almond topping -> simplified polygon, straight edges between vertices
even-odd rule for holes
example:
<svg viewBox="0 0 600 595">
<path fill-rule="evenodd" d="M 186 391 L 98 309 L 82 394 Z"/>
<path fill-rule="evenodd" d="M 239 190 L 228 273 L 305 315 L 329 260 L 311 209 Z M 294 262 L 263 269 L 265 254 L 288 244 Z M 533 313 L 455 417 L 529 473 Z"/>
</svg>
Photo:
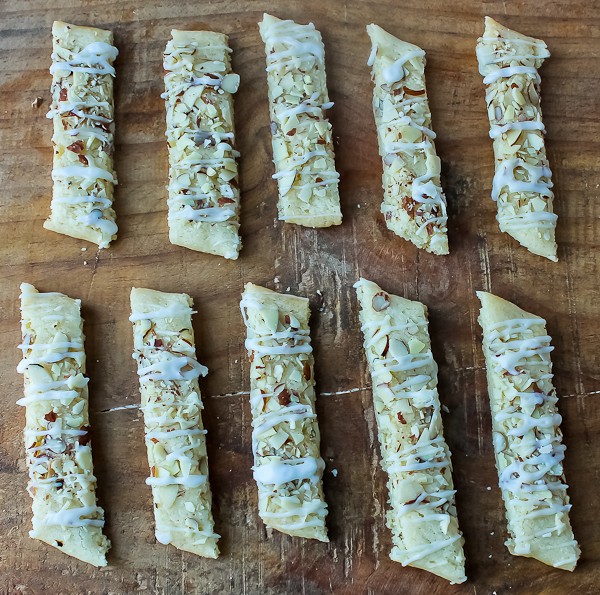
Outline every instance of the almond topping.
<svg viewBox="0 0 600 595">
<path fill-rule="evenodd" d="M 280 405 L 285 406 L 289 405 L 291 401 L 291 396 L 289 392 L 285 387 L 278 396 L 278 400 Z"/>
<path fill-rule="evenodd" d="M 85 446 L 86 445 L 90 442 L 91 438 L 90 431 L 91 429 L 89 425 L 85 425 L 80 427 L 81 430 L 86 432 L 85 434 L 81 435 L 78 437 L 78 441 L 81 446 Z"/>
<path fill-rule="evenodd" d="M 303 373 L 304 377 L 307 381 L 311 379 L 311 370 L 310 366 L 308 362 L 305 362 L 303 366 Z"/>
<path fill-rule="evenodd" d="M 77 154 L 81 153 L 82 152 L 84 148 L 84 144 L 82 140 L 79 140 L 74 142 L 70 145 L 66 147 L 66 149 Z"/>
<path fill-rule="evenodd" d="M 390 303 L 389 296 L 384 292 L 378 292 L 373 296 L 372 301 L 372 307 L 376 312 L 380 312 L 384 310 L 389 307 Z"/>
</svg>

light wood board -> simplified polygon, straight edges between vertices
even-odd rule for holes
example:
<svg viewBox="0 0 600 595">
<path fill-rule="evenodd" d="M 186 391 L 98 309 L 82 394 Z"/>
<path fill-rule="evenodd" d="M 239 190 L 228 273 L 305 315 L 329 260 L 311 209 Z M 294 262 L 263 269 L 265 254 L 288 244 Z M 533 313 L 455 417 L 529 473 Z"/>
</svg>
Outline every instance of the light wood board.
<svg viewBox="0 0 600 595">
<path fill-rule="evenodd" d="M 320 593 L 424 594 L 459 593 L 536 594 L 595 593 L 600 587 L 600 372 L 599 152 L 600 4 L 584 0 L 558 1 L 300 1 L 130 2 L 0 1 L 0 384 L 3 388 L 0 421 L 0 593 L 225 593 L 242 594 Z M 434 354 L 438 362 L 447 441 L 452 451 L 460 523 L 465 535 L 469 582 L 456 588 L 422 571 L 405 568 L 389 560 L 390 536 L 382 518 L 386 503 L 385 478 L 379 467 L 375 422 L 352 285 L 361 274 L 391 291 L 428 305 Z M 18 285 L 24 281 L 83 300 L 89 369 L 95 467 L 112 545 L 109 568 L 98 571 L 28 537 L 30 510 L 22 437 L 24 413 L 14 402 L 21 396 L 22 378 L 16 374 L 19 338 Z M 584 555 L 573 575 L 509 555 L 504 546 L 505 522 L 493 457 L 491 425 L 474 291 L 488 289 L 547 319 L 556 349 L 553 356 L 567 451 L 566 471 L 573 503 L 572 523 Z M 257 495 L 251 472 L 249 383 L 239 299 L 246 280 L 311 298 L 322 441 L 331 544 L 313 543 L 266 532 L 257 515 Z M 210 470 L 222 556 L 213 562 L 155 543 L 150 491 L 143 481 L 148 474 L 132 346 L 128 295 L 133 285 L 193 295 L 199 358 L 211 371 L 201 384 L 206 404 Z M 166 212 L 167 153 L 164 136 L 162 53 L 172 28 L 209 29 L 230 34 L 234 68 L 242 77 L 235 103 L 241 166 L 243 252 L 235 263 L 168 244 Z M 51 189 L 51 122 L 44 117 L 50 100 L 51 23 L 56 19 L 113 29 L 120 54 L 116 66 L 116 142 L 118 242 L 99 254 L 92 245 L 43 230 Z M 490 193 L 494 165 L 483 91 L 474 51 L 486 13 L 518 31 L 545 39 L 553 55 L 542 68 L 542 98 L 549 156 L 554 173 L 560 262 L 553 263 L 532 255 L 499 232 Z M 324 38 L 344 218 L 342 227 L 315 231 L 277 222 L 263 49 L 256 24 L 265 9 L 278 16 L 316 24 Z M 388 232 L 379 213 L 381 169 L 372 114 L 366 25 L 372 21 L 426 50 L 428 88 L 449 206 L 450 257 L 437 257 L 421 252 Z M 45 100 L 38 110 L 30 106 L 37 95 Z"/>
</svg>

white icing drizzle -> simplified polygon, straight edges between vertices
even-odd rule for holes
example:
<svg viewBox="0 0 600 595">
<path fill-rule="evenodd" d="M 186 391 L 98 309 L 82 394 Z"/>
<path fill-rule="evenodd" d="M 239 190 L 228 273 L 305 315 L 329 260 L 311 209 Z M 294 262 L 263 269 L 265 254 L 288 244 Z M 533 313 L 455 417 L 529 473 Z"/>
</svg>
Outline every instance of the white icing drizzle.
<svg viewBox="0 0 600 595">
<path fill-rule="evenodd" d="M 551 55 L 544 42 L 532 39 L 525 39 L 498 37 L 484 37 L 480 38 L 476 49 L 479 65 L 479 70 L 482 75 L 486 75 L 483 71 L 486 66 L 494 65 L 505 62 L 543 60 Z M 503 44 L 498 47 L 494 48 L 489 47 L 493 44 Z M 521 53 L 513 53 L 513 45 L 519 46 L 514 50 Z"/>
<path fill-rule="evenodd" d="M 72 178 L 80 178 L 88 183 L 98 179 L 107 181 L 113 184 L 117 183 L 113 173 L 104 168 L 91 165 L 71 165 L 69 166 L 60 167 L 52 169 L 52 180 L 57 181 Z"/>
<path fill-rule="evenodd" d="M 531 327 L 544 325 L 543 319 L 522 319 L 508 320 L 491 327 L 488 340 L 491 349 L 494 353 L 495 371 L 499 372 L 503 370 L 512 375 L 518 375 L 523 367 L 531 364 L 532 358 L 537 357 L 539 362 L 549 362 L 548 354 L 555 348 L 550 345 L 551 338 L 546 335 L 534 335 Z M 524 339 L 515 339 L 515 335 L 527 333 L 532 336 Z"/>
<path fill-rule="evenodd" d="M 227 221 L 238 215 L 234 209 L 225 207 L 215 207 L 195 208 L 185 203 L 180 210 L 169 212 L 169 218 L 174 219 L 182 219 L 190 221 L 203 222 L 220 222 Z"/>
<path fill-rule="evenodd" d="M 483 82 L 486 85 L 493 83 L 502 78 L 509 78 L 515 75 L 522 74 L 528 75 L 535 79 L 538 84 L 541 80 L 537 70 L 535 67 L 527 66 L 511 66 L 497 69 L 493 71 L 484 77 Z"/>
<path fill-rule="evenodd" d="M 312 150 L 314 151 L 309 151 L 303 155 L 299 156 L 288 163 L 284 164 L 290 167 L 286 170 L 281 170 L 272 175 L 272 178 L 276 180 L 289 175 L 294 175 L 297 173 L 297 169 L 306 164 L 310 160 L 319 156 L 328 156 L 327 151 L 321 150 Z M 304 172 L 304 175 L 313 174 L 320 175 L 320 172 Z"/>
<path fill-rule="evenodd" d="M 43 527 L 54 526 L 70 527 L 72 528 L 89 526 L 100 527 L 104 527 L 103 511 L 100 507 L 94 506 L 85 506 L 81 507 L 63 509 L 57 512 L 49 513 L 42 519 L 36 519 L 36 529 L 29 532 L 30 537 L 34 538 L 39 536 Z M 99 515 L 102 517 L 97 519 L 84 518 L 91 515 Z"/>
<path fill-rule="evenodd" d="M 284 126 L 286 121 L 292 116 L 296 116 L 302 114 L 307 114 L 315 116 L 322 116 L 323 110 L 332 109 L 334 102 L 318 103 L 318 101 L 320 94 L 317 90 L 311 94 L 311 96 L 301 101 L 298 105 L 290 106 L 289 107 L 284 103 L 276 103 L 274 107 L 276 115 L 281 121 Z M 278 109 L 281 107 L 285 107 L 285 109 Z"/>
<path fill-rule="evenodd" d="M 311 353 L 312 349 L 308 330 L 289 330 L 278 332 L 262 335 L 256 338 L 248 338 L 245 342 L 245 346 L 248 351 L 252 351 L 260 356 L 267 355 L 294 355 L 302 353 Z M 276 345 L 264 345 L 263 341 L 275 341 Z M 279 340 L 283 340 L 283 343 L 278 343 Z"/>
<path fill-rule="evenodd" d="M 266 432 L 278 425 L 284 423 L 289 423 L 292 429 L 297 422 L 301 422 L 306 419 L 316 418 L 316 414 L 312 410 L 311 405 L 298 404 L 292 405 L 276 410 L 268 412 L 257 417 L 253 421 L 253 428 L 252 439 L 257 440 Z"/>
<path fill-rule="evenodd" d="M 178 95 L 191 87 L 198 86 L 210 87 L 216 90 L 222 90 L 223 92 L 232 94 L 237 92 L 239 86 L 240 78 L 238 74 L 228 73 L 223 75 L 211 72 L 209 77 L 206 75 L 199 77 L 190 74 L 190 80 L 171 87 L 161 94 L 161 98 L 166 99 L 170 97 Z M 172 68 L 170 72 L 179 72 L 179 70 Z M 231 89 L 230 91 L 225 89 Z"/>
<path fill-rule="evenodd" d="M 417 57 L 423 58 L 425 56 L 425 52 L 421 49 L 417 49 L 408 52 L 391 64 L 383 69 L 382 76 L 387 84 L 393 84 L 398 82 L 405 77 L 404 65 L 411 60 Z"/>
<path fill-rule="evenodd" d="M 267 47 L 267 72 L 274 70 L 290 68 L 299 68 L 303 62 L 314 62 L 322 66 L 324 60 L 324 51 L 321 36 L 312 23 L 301 25 L 289 20 L 282 20 L 271 24 L 262 31 Z M 287 48 L 271 52 L 276 44 Z"/>
<path fill-rule="evenodd" d="M 411 194 L 413 201 L 417 203 L 434 205 L 440 215 L 435 217 L 426 217 L 422 225 L 423 226 L 434 223 L 440 225 L 445 225 L 447 221 L 446 201 L 444 199 L 440 185 L 433 182 L 433 178 L 437 176 L 429 172 L 414 179 L 412 185 Z"/>
<path fill-rule="evenodd" d="M 397 357 L 392 355 L 386 358 L 377 360 L 378 367 L 372 371 L 373 380 L 391 372 L 397 372 L 414 371 L 424 367 L 435 367 L 435 363 L 431 351 L 418 354 L 409 354 Z"/>
<path fill-rule="evenodd" d="M 77 473 L 55 474 L 46 478 L 37 478 L 38 471 L 31 469 L 29 473 L 30 480 L 28 484 L 28 489 L 31 495 L 33 490 L 44 489 L 53 489 L 62 488 L 66 486 L 72 489 L 77 489 L 75 484 L 88 489 L 96 482 L 96 478 L 91 472 L 81 473 Z M 48 457 L 31 457 L 30 459 L 37 464 L 43 461 L 47 461 Z M 46 469 L 42 473 L 46 474 Z M 37 447 L 33 450 L 39 450 Z"/>
<path fill-rule="evenodd" d="M 102 210 L 93 208 L 88 214 L 82 215 L 77 217 L 77 221 L 91 227 L 96 227 L 101 230 L 102 233 L 109 236 L 116 234 L 118 228 L 115 222 L 104 217 Z"/>
<path fill-rule="evenodd" d="M 20 399 L 16 403 L 21 406 L 26 406 L 33 403 L 56 400 L 63 402 L 71 401 L 81 395 L 79 391 L 73 390 L 64 391 L 56 390 L 51 390 L 33 394 Z"/>
<path fill-rule="evenodd" d="M 553 184 L 551 180 L 551 171 L 549 167 L 532 165 L 519 158 L 510 158 L 500 162 L 497 166 L 493 181 L 492 194 L 493 200 L 497 200 L 506 187 L 510 193 L 519 192 L 526 192 L 538 194 L 541 196 L 551 197 Z M 516 168 L 525 170 L 529 180 L 524 181 L 516 179 L 515 172 Z"/>
<path fill-rule="evenodd" d="M 502 227 L 521 228 L 529 228 L 533 227 L 538 228 L 554 228 L 558 217 L 556 214 L 544 211 L 532 211 L 512 216 L 506 215 L 498 215 L 497 219 Z"/>
<path fill-rule="evenodd" d="M 82 126 L 63 131 L 70 136 L 76 136 L 83 140 L 88 139 L 96 139 L 109 146 L 112 142 L 112 135 L 100 129 L 88 126 Z"/>
<path fill-rule="evenodd" d="M 59 101 L 47 112 L 46 117 L 50 119 L 58 115 L 63 116 L 71 111 L 80 118 L 85 119 L 95 120 L 106 123 L 111 123 L 113 119 L 92 113 L 83 111 L 82 108 L 92 109 L 93 108 L 99 108 L 108 111 L 112 109 L 111 103 L 105 101 L 99 101 L 89 97 L 86 101 Z"/>
<path fill-rule="evenodd" d="M 59 72 L 80 72 L 97 75 L 108 75 L 115 76 L 115 71 L 110 62 L 114 61 L 118 55 L 118 50 L 113 46 L 104 42 L 94 42 L 84 47 L 81 51 L 73 53 L 71 59 L 67 61 L 62 60 L 56 53 L 52 54 L 53 63 L 50 68 L 50 73 L 53 74 Z"/>
<path fill-rule="evenodd" d="M 405 142 L 399 139 L 399 141 L 386 144 L 384 147 L 385 154 L 395 154 L 399 152 L 410 154 L 414 154 L 417 150 L 425 150 L 432 147 L 431 141 L 429 140 L 414 142 Z"/>
<path fill-rule="evenodd" d="M 83 430 L 74 428 L 63 428 L 63 422 L 62 418 L 58 418 L 56 422 L 49 425 L 53 426 L 45 430 L 39 429 L 32 430 L 27 428 L 24 432 L 24 436 L 28 438 L 32 438 L 36 440 L 41 437 L 45 437 L 56 438 L 61 436 L 74 437 L 84 436 L 88 433 L 87 430 Z"/>
<path fill-rule="evenodd" d="M 319 516 L 326 514 L 327 508 L 327 504 L 319 500 L 314 500 L 303 502 L 301 506 L 292 508 L 294 509 L 278 512 L 264 511 L 261 516 L 266 519 L 276 519 L 289 518 L 299 516 L 301 519 L 298 523 L 286 524 L 286 528 L 291 529 L 295 529 L 308 526 L 319 526 L 322 522 L 318 519 L 314 520 L 307 525 L 306 517 L 313 514 Z"/>
<path fill-rule="evenodd" d="M 443 549 L 457 541 L 461 538 L 460 533 L 446 539 L 437 540 L 430 543 L 409 548 L 403 551 L 398 548 L 395 548 L 396 555 L 402 558 L 401 563 L 403 567 L 411 564 Z"/>
<path fill-rule="evenodd" d="M 517 130 L 528 131 L 537 130 L 545 133 L 545 127 L 541 121 L 518 121 L 509 122 L 501 126 L 493 124 L 490 129 L 489 135 L 491 139 L 495 139 L 499 137 L 503 134 L 511 130 Z"/>
<path fill-rule="evenodd" d="M 265 457 L 259 466 L 253 467 L 253 476 L 256 482 L 265 485 L 270 485 L 279 486 L 294 481 L 299 481 L 308 480 L 312 483 L 317 483 L 321 478 L 322 472 L 324 468 L 324 461 L 319 457 L 307 457 L 289 460 L 271 459 Z"/>
<path fill-rule="evenodd" d="M 137 371 L 141 383 L 145 382 L 168 381 L 189 381 L 208 374 L 208 369 L 192 357 L 182 355 L 170 354 L 168 358 L 160 360 L 152 364 L 143 366 L 139 366 Z M 134 354 L 135 359 L 138 354 Z M 185 371 L 184 368 L 190 368 Z"/>
<path fill-rule="evenodd" d="M 51 352 L 47 353 L 40 357 L 24 357 L 19 363 L 17 367 L 17 373 L 24 373 L 30 365 L 40 365 L 57 363 L 67 359 L 74 359 L 80 366 L 85 358 L 85 354 L 80 347 L 79 351 Z"/>
</svg>

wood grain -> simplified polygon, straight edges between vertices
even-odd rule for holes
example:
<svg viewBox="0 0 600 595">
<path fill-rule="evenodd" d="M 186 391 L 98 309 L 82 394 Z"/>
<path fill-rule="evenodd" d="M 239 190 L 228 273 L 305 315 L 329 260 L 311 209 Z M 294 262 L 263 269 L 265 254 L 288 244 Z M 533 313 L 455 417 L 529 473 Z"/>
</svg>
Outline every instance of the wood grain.
<svg viewBox="0 0 600 595">
<path fill-rule="evenodd" d="M 1 0 L 0 5 L 0 317 L 0 382 L 4 390 L 0 437 L 0 593 L 231 593 L 235 594 L 328 593 L 486 593 L 553 594 L 598 592 L 600 577 L 600 436 L 600 262 L 597 257 L 600 222 L 598 157 L 600 132 L 597 86 L 600 75 L 600 5 L 583 0 L 525 1 L 303 1 L 132 2 Z M 383 520 L 386 497 L 376 441 L 376 430 L 352 284 L 362 274 L 393 292 L 429 305 L 434 354 L 440 366 L 440 397 L 449 410 L 444 421 L 454 463 L 459 517 L 466 541 L 468 583 L 454 587 L 422 571 L 406 569 L 389 560 L 390 537 Z M 19 332 L 18 285 L 23 281 L 83 299 L 87 340 L 95 464 L 112 547 L 108 568 L 99 572 L 29 538 L 30 510 L 22 443 L 23 412 L 14 403 L 23 390 L 17 372 Z M 493 459 L 490 418 L 474 290 L 490 290 L 545 318 L 556 347 L 553 356 L 566 444 L 566 471 L 573 503 L 572 522 L 584 556 L 573 574 L 547 568 L 538 562 L 510 556 L 504 546 L 505 522 Z M 319 399 L 331 544 L 313 543 L 266 532 L 258 518 L 256 489 L 251 474 L 249 383 L 239 299 L 246 280 L 310 297 Z M 211 371 L 202 384 L 217 529 L 223 536 L 219 561 L 207 560 L 155 543 L 142 422 L 134 405 L 139 402 L 128 313 L 128 291 L 134 285 L 192 294 L 199 312 L 195 319 L 199 358 Z M 161 55 L 172 27 L 212 29 L 230 34 L 234 69 L 243 77 L 235 108 L 241 162 L 243 250 L 239 261 L 229 262 L 168 244 L 166 213 L 167 152 L 164 137 Z M 50 205 L 51 123 L 45 117 L 50 97 L 51 22 L 58 19 L 113 29 L 118 50 L 116 100 L 119 240 L 100 254 L 90 245 L 42 229 Z M 543 110 L 557 197 L 559 262 L 555 264 L 529 254 L 498 230 L 490 194 L 493 160 L 481 80 L 473 51 L 486 14 L 547 42 L 552 54 L 542 71 Z M 256 24 L 265 8 L 278 16 L 314 22 L 324 36 L 341 193 L 344 222 L 340 228 L 313 231 L 277 222 L 263 49 Z M 450 257 L 434 257 L 389 234 L 379 214 L 381 170 L 372 115 L 366 25 L 373 21 L 426 50 L 428 87 L 449 204 Z M 45 100 L 38 110 L 30 106 L 37 95 Z"/>
</svg>

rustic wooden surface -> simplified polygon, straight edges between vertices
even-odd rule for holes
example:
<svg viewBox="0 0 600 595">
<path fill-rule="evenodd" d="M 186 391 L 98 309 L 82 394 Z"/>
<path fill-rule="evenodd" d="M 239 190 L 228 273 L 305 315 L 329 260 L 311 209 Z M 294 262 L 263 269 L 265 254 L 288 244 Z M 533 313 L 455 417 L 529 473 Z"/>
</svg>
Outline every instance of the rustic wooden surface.
<svg viewBox="0 0 600 595">
<path fill-rule="evenodd" d="M 311 593 L 516 593 L 533 594 L 596 593 L 600 587 L 600 415 L 599 264 L 598 81 L 600 77 L 600 5 L 585 0 L 541 1 L 303 1 L 129 2 L 0 1 L 0 384 L 3 390 L 0 424 L 0 593 Z M 375 424 L 352 284 L 360 274 L 377 281 L 390 291 L 425 302 L 430 308 L 433 349 L 438 362 L 447 440 L 453 453 L 460 523 L 465 535 L 469 582 L 456 588 L 422 571 L 405 568 L 389 560 L 390 536 L 384 525 L 385 479 L 379 467 Z M 15 373 L 19 336 L 18 285 L 23 281 L 83 299 L 89 368 L 95 464 L 112 547 L 109 567 L 98 571 L 28 537 L 30 510 L 22 445 L 23 411 L 15 405 L 23 380 Z M 490 419 L 474 290 L 489 289 L 546 318 L 556 349 L 553 355 L 567 450 L 566 469 L 573 504 L 572 523 L 584 554 L 573 575 L 509 554 L 504 546 L 505 526 L 490 437 Z M 256 489 L 251 476 L 249 385 L 238 302 L 246 280 L 311 298 L 322 439 L 331 544 L 313 543 L 276 534 L 268 537 L 257 515 Z M 211 370 L 202 384 L 217 529 L 222 536 L 220 560 L 207 560 L 155 543 L 142 423 L 135 405 L 138 400 L 127 295 L 133 285 L 192 294 L 199 312 L 195 319 L 199 357 Z M 172 27 L 212 29 L 230 34 L 234 66 L 242 80 L 235 107 L 241 163 L 243 252 L 235 263 L 168 244 L 165 193 L 167 158 L 164 134 L 161 54 Z M 51 123 L 45 117 L 49 100 L 50 27 L 54 18 L 113 29 L 119 52 L 116 94 L 119 239 L 109 250 L 97 253 L 93 246 L 42 229 L 50 205 Z M 553 55 L 542 69 L 543 109 L 557 194 L 559 264 L 533 256 L 498 231 L 490 190 L 493 162 L 481 82 L 473 49 L 486 15 L 546 41 Z M 263 10 L 304 22 L 313 20 L 324 36 L 341 189 L 344 225 L 315 232 L 277 221 L 262 45 L 256 24 Z M 428 87 L 449 204 L 450 257 L 433 257 L 388 233 L 379 213 L 381 171 L 371 110 L 371 85 L 366 60 L 370 49 L 364 26 L 372 21 L 428 51 Z M 45 101 L 38 110 L 30 106 L 37 95 Z"/>
</svg>

